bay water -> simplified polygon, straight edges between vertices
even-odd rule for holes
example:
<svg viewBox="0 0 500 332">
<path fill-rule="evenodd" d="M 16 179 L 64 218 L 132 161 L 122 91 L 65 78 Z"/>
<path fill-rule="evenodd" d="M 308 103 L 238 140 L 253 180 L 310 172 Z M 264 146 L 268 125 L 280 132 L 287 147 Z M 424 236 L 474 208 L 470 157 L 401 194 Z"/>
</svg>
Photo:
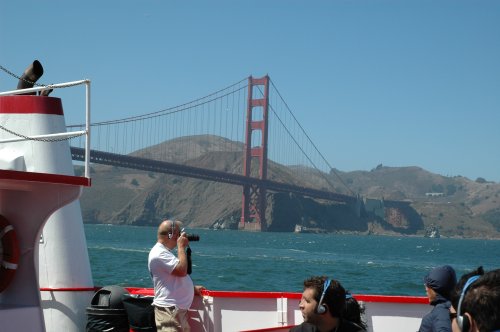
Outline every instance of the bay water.
<svg viewBox="0 0 500 332">
<path fill-rule="evenodd" d="M 423 277 L 433 267 L 446 264 L 453 266 L 459 276 L 481 265 L 487 270 L 500 268 L 500 241 L 492 240 L 378 236 L 327 234 L 305 234 L 268 232 L 218 231 L 203 229 L 190 229 L 188 233 L 200 235 L 200 241 L 191 242 L 193 269 L 191 276 L 195 284 L 204 286 L 210 290 L 301 292 L 303 280 L 314 275 L 325 275 L 340 281 L 345 288 L 356 294 L 407 295 L 424 296 Z M 95 286 L 118 285 L 132 287 L 153 287 L 147 267 L 148 252 L 156 241 L 156 227 L 97 225 L 84 225 Z"/>
</svg>

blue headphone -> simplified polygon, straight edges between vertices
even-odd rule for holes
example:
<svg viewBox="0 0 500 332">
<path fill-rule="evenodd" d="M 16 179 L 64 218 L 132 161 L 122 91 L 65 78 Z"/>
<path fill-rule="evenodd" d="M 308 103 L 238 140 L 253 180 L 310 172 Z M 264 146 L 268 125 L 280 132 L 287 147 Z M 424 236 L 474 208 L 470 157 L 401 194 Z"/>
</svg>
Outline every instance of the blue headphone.
<svg viewBox="0 0 500 332">
<path fill-rule="evenodd" d="M 462 331 L 468 331 L 470 327 L 470 323 L 468 317 L 466 316 L 461 315 L 461 309 L 462 303 L 465 297 L 466 292 L 470 285 L 480 278 L 480 275 L 476 275 L 471 277 L 470 277 L 465 284 L 462 290 L 460 298 L 458 303 L 457 314 L 457 324 L 461 332 Z"/>
<path fill-rule="evenodd" d="M 324 314 L 326 311 L 326 306 L 322 304 L 324 297 L 329 286 L 330 286 L 331 280 L 327 278 L 324 283 L 323 291 L 319 300 L 318 305 L 316 309 L 316 312 L 319 314 Z"/>
</svg>

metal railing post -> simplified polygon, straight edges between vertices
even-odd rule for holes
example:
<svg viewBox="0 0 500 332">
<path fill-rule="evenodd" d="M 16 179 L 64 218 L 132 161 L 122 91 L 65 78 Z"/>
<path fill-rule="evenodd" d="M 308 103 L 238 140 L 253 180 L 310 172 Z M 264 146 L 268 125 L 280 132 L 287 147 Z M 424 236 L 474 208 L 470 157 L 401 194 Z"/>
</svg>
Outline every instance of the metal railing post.
<svg viewBox="0 0 500 332">
<path fill-rule="evenodd" d="M 90 85 L 91 81 L 90 80 L 86 80 L 86 131 L 85 152 L 85 176 L 86 178 L 90 178 L 90 169 L 89 165 L 90 161 L 90 121 L 91 121 L 90 116 L 90 96 L 91 92 L 90 89 Z"/>
</svg>

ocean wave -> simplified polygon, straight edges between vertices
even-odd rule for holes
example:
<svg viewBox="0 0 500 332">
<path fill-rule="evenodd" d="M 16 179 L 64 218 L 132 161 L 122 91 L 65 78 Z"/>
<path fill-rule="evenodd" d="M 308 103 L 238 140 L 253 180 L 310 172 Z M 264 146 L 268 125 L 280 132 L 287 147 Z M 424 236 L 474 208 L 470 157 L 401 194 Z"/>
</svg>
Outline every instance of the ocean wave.
<svg viewBox="0 0 500 332">
<path fill-rule="evenodd" d="M 145 253 L 149 253 L 150 249 L 138 249 L 128 248 L 118 247 L 100 246 L 91 246 L 93 247 L 88 247 L 89 250 L 99 250 L 97 251 L 106 250 L 118 251 L 127 252 L 132 252 Z"/>
</svg>

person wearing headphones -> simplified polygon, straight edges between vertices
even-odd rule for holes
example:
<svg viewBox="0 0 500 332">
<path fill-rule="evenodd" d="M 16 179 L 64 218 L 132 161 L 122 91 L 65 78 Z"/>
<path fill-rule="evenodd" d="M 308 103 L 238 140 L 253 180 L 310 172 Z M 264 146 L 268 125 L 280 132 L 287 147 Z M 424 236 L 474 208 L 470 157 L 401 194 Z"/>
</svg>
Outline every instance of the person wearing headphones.
<svg viewBox="0 0 500 332">
<path fill-rule="evenodd" d="M 356 324 L 344 318 L 346 303 L 346 291 L 338 281 L 329 278 L 325 276 L 315 276 L 304 281 L 304 287 L 301 300 L 298 304 L 305 322 L 290 329 L 291 332 L 327 332 L 331 331 L 340 332 L 361 332 L 366 330 Z"/>
<path fill-rule="evenodd" d="M 424 284 L 429 303 L 434 307 L 431 312 L 425 315 L 422 320 L 418 332 L 432 332 L 436 331 L 445 332 L 451 332 L 451 321 L 449 315 L 449 309 L 451 305 L 450 298 L 452 292 L 457 282 L 455 270 L 450 265 L 444 265 L 432 269 L 424 278 Z"/>
<path fill-rule="evenodd" d="M 455 332 L 495 332 L 500 331 L 500 269 L 498 269 L 485 273 L 480 266 L 478 269 L 463 276 L 457 285 L 452 301 L 452 306 L 450 309 L 450 317 L 452 321 L 452 330 Z"/>
<path fill-rule="evenodd" d="M 192 303 L 194 295 L 200 295 L 204 287 L 194 285 L 188 272 L 188 259 L 186 251 L 188 249 L 189 241 L 184 232 L 181 232 L 182 226 L 181 221 L 165 220 L 158 226 L 157 238 L 157 242 L 150 252 L 148 259 L 148 268 L 152 277 L 154 286 L 154 298 L 153 302 L 157 331 L 168 332 L 181 331 L 190 332 L 187 313 Z M 177 247 L 177 257 L 171 251 Z"/>
<path fill-rule="evenodd" d="M 460 299 L 462 291 L 464 287 L 468 280 L 475 276 L 481 276 L 484 274 L 484 270 L 482 266 L 479 267 L 470 272 L 465 274 L 461 276 L 456 285 L 454 290 L 451 295 L 451 305 L 449 311 L 450 320 L 451 320 L 452 331 L 456 332 L 460 331 L 461 328 L 457 325 L 458 323 L 456 319 L 457 315 L 456 307 L 458 308 L 459 299 Z"/>
<path fill-rule="evenodd" d="M 458 301 L 460 300 L 460 296 L 464 287 L 466 282 L 472 277 L 477 276 L 482 276 L 484 273 L 483 267 L 479 266 L 478 268 L 472 271 L 461 276 L 456 285 L 455 284 L 455 288 L 451 294 L 450 299 L 451 303 L 450 310 L 451 330 L 455 332 L 460 331 L 460 329 L 457 324 L 457 310 L 454 308 L 458 308 Z"/>
</svg>

